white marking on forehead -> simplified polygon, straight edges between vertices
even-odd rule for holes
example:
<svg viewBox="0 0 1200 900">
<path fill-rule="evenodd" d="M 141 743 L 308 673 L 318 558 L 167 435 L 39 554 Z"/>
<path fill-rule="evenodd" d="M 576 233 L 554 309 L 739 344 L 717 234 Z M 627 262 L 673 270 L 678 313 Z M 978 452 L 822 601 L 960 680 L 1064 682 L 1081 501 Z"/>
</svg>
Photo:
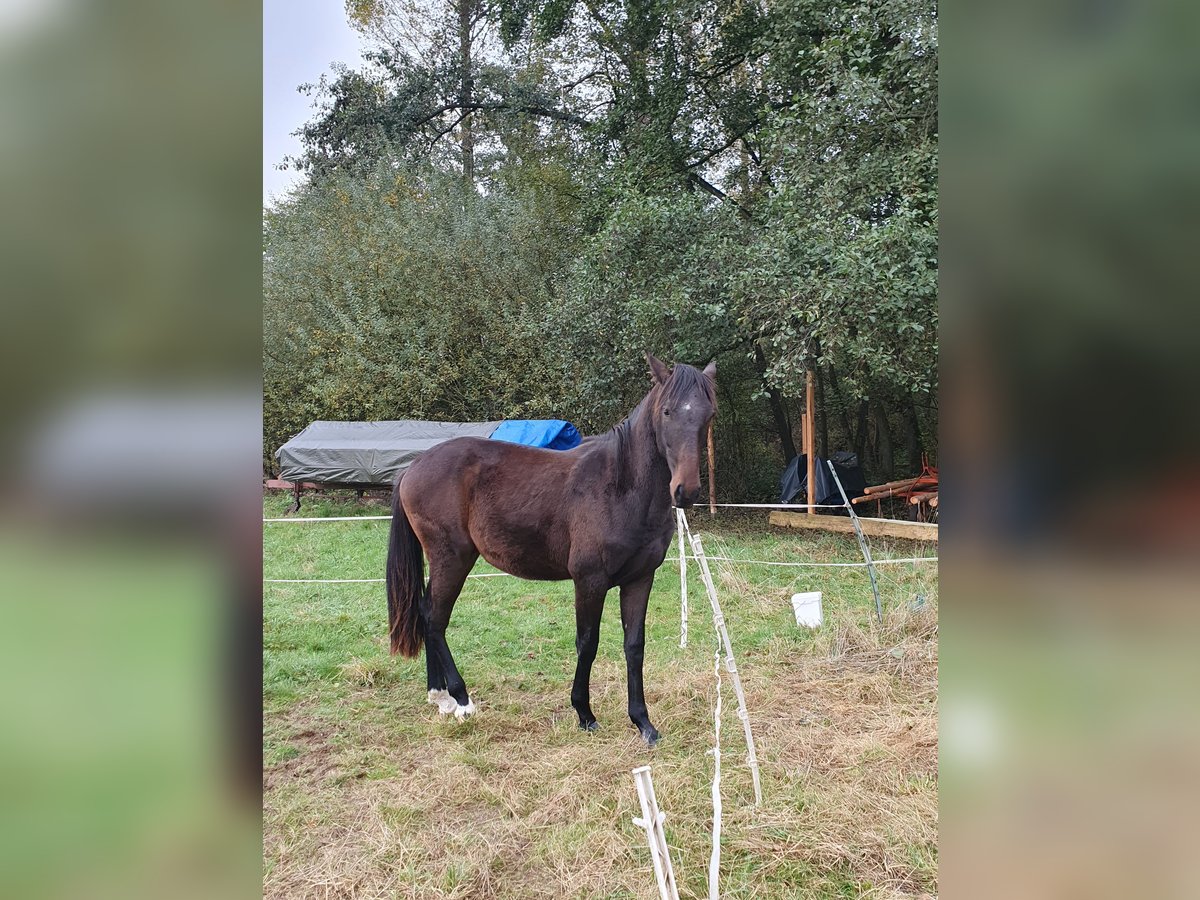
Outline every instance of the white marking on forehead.
<svg viewBox="0 0 1200 900">
<path fill-rule="evenodd" d="M 685 404 L 682 408 L 686 411 L 692 409 L 691 404 Z"/>
</svg>

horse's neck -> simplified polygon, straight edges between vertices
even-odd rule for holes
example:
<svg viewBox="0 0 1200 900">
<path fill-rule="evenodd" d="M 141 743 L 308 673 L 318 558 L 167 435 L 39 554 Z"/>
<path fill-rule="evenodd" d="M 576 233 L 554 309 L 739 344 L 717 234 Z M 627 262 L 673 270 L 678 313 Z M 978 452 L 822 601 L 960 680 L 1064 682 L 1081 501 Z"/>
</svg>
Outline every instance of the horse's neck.
<svg viewBox="0 0 1200 900">
<path fill-rule="evenodd" d="M 632 489 L 643 514 L 646 518 L 665 516 L 670 506 L 670 470 L 659 449 L 653 422 L 651 398 L 648 396 L 631 415 L 628 424 L 628 432 L 625 449 L 618 464 L 622 467 L 621 479 Z"/>
</svg>

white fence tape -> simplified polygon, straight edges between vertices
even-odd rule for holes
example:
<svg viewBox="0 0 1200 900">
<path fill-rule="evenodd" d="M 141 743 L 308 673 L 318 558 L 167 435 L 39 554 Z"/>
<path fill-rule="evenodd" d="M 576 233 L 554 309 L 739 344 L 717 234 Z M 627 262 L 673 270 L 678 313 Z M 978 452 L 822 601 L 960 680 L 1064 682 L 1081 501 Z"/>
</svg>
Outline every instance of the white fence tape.
<svg viewBox="0 0 1200 900">
<path fill-rule="evenodd" d="M 685 542 L 683 521 L 681 517 L 677 517 L 677 536 L 681 589 L 681 625 L 680 648 L 686 648 L 687 644 L 688 610 L 688 603 Z"/>
<path fill-rule="evenodd" d="M 720 659 L 722 639 L 718 631 L 716 648 L 714 652 L 714 672 L 716 683 L 716 700 L 714 714 L 714 748 L 710 751 L 714 760 L 714 771 L 712 783 L 713 834 L 708 877 L 710 900 L 719 900 L 720 841 L 722 808 L 720 790 L 720 732 L 722 703 L 721 688 Z"/>
<path fill-rule="evenodd" d="M 265 524 L 292 523 L 308 523 L 358 521 L 386 521 L 391 519 L 392 515 L 380 515 L 378 516 L 341 516 L 319 517 L 279 517 L 265 518 L 261 521 Z M 775 509 L 807 509 L 811 508 L 834 509 L 846 508 L 844 504 L 781 504 L 759 503 L 718 503 L 716 504 L 700 504 L 700 507 L 713 506 L 720 508 Z"/>
<path fill-rule="evenodd" d="M 285 584 L 347 584 L 370 583 L 384 583 L 386 579 L 380 578 L 372 579 L 263 579 L 264 583 Z M 465 576 L 469 578 L 510 577 L 517 577 L 504 572 L 496 572 L 494 573 L 478 573 Z"/>
<path fill-rule="evenodd" d="M 795 562 L 767 561 L 718 556 L 707 556 L 709 561 L 721 561 L 742 564 L 782 567 L 801 567 L 816 568 L 839 567 L 852 567 L 867 568 L 867 562 Z M 893 558 L 873 559 L 873 565 L 888 564 L 931 562 L 938 562 L 938 557 Z M 688 559 L 696 559 L 693 555 Z"/>
<path fill-rule="evenodd" d="M 707 556 L 708 561 L 722 561 L 737 564 L 782 567 L 849 567 L 866 568 L 866 562 L 787 562 L 752 560 L 717 556 Z M 383 583 L 385 579 L 263 579 L 263 583 L 290 584 L 338 584 L 361 583 Z M 694 554 L 681 557 L 681 647 L 686 647 L 687 627 L 687 589 L 685 559 L 696 560 Z M 939 557 L 892 558 L 873 559 L 874 565 L 937 562 Z M 471 574 L 467 578 L 508 577 L 516 577 L 504 572 Z"/>
</svg>

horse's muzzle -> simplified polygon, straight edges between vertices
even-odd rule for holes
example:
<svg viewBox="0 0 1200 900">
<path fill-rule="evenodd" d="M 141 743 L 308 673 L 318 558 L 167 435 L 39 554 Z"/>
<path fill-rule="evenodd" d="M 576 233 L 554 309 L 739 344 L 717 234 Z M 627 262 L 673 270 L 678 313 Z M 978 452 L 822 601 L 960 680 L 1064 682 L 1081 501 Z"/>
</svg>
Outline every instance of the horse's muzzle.
<svg viewBox="0 0 1200 900">
<path fill-rule="evenodd" d="M 682 485 L 678 485 L 674 490 L 673 495 L 673 505 L 677 508 L 685 509 L 690 509 L 694 506 L 698 492 L 685 492 Z"/>
</svg>

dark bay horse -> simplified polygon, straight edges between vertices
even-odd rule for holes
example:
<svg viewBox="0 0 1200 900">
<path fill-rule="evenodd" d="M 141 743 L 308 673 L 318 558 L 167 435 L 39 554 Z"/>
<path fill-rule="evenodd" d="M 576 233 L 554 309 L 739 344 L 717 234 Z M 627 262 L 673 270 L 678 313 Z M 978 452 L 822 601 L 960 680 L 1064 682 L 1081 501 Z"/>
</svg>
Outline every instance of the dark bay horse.
<svg viewBox="0 0 1200 900">
<path fill-rule="evenodd" d="M 423 454 L 400 477 L 393 493 L 393 513 L 386 573 L 391 652 L 413 657 L 425 643 L 429 701 L 460 718 L 475 711 L 444 636 L 453 607 L 478 556 L 505 572 L 530 580 L 573 580 L 575 588 L 577 666 L 570 698 L 583 730 L 598 727 L 589 703 L 589 674 L 597 651 L 603 602 L 610 587 L 619 587 L 628 683 L 628 714 L 650 746 L 660 738 L 648 715 L 643 692 L 644 622 L 655 571 L 661 565 L 674 530 L 672 506 L 690 508 L 699 493 L 700 446 L 716 410 L 714 361 L 702 371 L 681 363 L 671 369 L 648 353 L 653 387 L 627 418 L 609 432 L 589 439 L 570 451 L 555 451 L 472 437 L 452 439 Z M 429 560 L 429 580 L 425 582 L 422 549 Z"/>
</svg>

